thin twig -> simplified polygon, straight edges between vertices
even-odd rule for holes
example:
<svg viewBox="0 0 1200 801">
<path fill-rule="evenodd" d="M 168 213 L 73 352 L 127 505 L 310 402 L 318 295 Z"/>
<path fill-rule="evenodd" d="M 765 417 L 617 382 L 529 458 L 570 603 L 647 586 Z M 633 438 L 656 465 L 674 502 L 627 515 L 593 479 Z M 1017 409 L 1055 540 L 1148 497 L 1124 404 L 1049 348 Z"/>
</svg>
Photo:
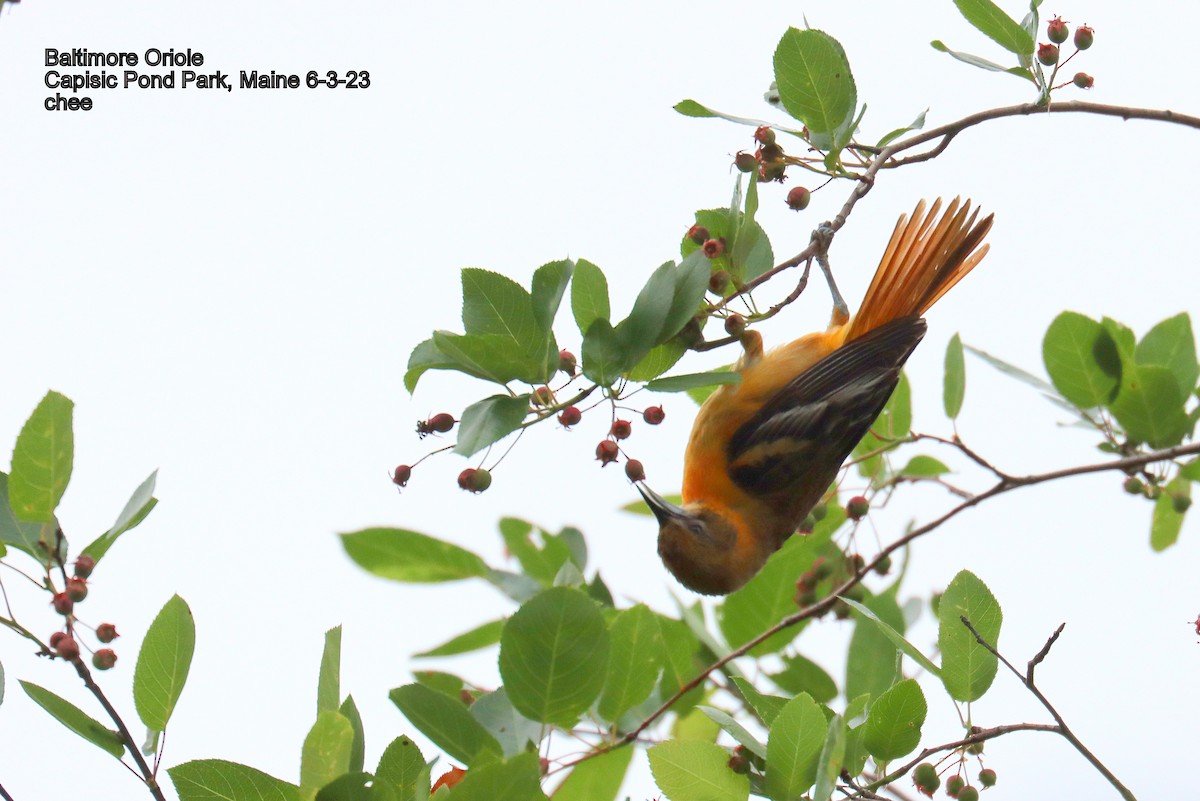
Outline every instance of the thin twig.
<svg viewBox="0 0 1200 801">
<path fill-rule="evenodd" d="M 1033 666 L 1046 654 L 1063 629 L 1063 625 L 1059 627 L 1049 639 L 1037 656 L 1030 662 L 1029 677 L 1024 676 L 991 644 L 981 636 L 967 617 L 961 615 L 960 620 L 974 636 L 977 642 L 995 656 L 1024 684 L 1056 721 L 1058 733 L 1074 746 L 1076 750 L 1090 762 L 1120 794 L 1127 801 L 1136 801 L 1136 797 L 1117 778 L 1079 739 L 1070 729 L 1062 717 L 1050 702 L 1032 681 Z"/>
<path fill-rule="evenodd" d="M 133 758 L 149 791 L 157 801 L 167 801 L 153 772 L 143 757 L 138 746 L 120 715 L 109 701 L 101 689 L 95 682 L 90 671 L 81 658 L 77 657 L 70 661 L 87 688 L 94 695 L 104 708 L 115 725 L 121 740 Z"/>
<path fill-rule="evenodd" d="M 976 731 L 959 740 L 923 749 L 918 755 L 900 767 L 871 783 L 868 788 L 875 789 L 889 785 L 910 772 L 914 767 L 935 754 L 952 751 L 1012 733 L 1022 731 L 1033 731 L 1060 734 L 1059 726 L 1047 724 L 1023 723 L 1003 725 Z"/>
<path fill-rule="evenodd" d="M 1025 680 L 1027 686 L 1033 686 L 1035 669 L 1048 655 L 1051 648 L 1065 628 L 1066 623 L 1064 622 L 1056 629 L 1036 655 L 1028 662 Z"/>
</svg>

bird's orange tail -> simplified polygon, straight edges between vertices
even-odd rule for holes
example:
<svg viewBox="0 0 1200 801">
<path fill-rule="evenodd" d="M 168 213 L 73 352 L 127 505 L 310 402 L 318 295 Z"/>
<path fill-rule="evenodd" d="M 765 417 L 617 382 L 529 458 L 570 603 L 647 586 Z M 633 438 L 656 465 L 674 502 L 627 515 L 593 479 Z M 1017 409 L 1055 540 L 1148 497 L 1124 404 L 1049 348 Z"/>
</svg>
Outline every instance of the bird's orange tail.
<svg viewBox="0 0 1200 801">
<path fill-rule="evenodd" d="M 853 340 L 890 321 L 909 315 L 922 315 L 944 294 L 976 266 L 988 251 L 987 243 L 980 246 L 993 221 L 992 214 L 977 223 L 978 207 L 972 212 L 969 200 L 963 204 L 955 197 L 939 220 L 935 220 L 943 202 L 939 197 L 925 214 L 925 200 L 919 202 L 910 218 L 906 215 L 901 216 L 866 295 L 846 334 L 845 341 Z"/>
</svg>

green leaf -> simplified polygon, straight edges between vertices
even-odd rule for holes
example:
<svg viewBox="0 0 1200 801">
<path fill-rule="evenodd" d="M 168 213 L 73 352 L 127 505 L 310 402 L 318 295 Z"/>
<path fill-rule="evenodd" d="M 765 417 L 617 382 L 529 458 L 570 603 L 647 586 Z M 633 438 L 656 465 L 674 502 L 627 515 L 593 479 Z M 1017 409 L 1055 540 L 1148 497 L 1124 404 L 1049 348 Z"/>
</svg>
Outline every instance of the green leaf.
<svg viewBox="0 0 1200 801">
<path fill-rule="evenodd" d="M 659 623 L 665 647 L 666 656 L 662 678 L 659 689 L 660 696 L 664 700 L 672 696 L 695 678 L 700 669 L 697 663 L 700 644 L 695 634 L 684 621 L 659 615 Z M 681 696 L 671 707 L 671 711 L 682 714 L 692 707 L 703 694 L 703 688 L 697 687 Z"/>
<path fill-rule="evenodd" d="M 497 757 L 502 754 L 501 746 L 495 739 L 471 714 L 461 701 L 420 684 L 408 684 L 389 691 L 389 697 L 411 723 L 452 759 L 467 765 L 486 754 Z"/>
<path fill-rule="evenodd" d="M 542 592 L 523 605 L 509 620 L 502 633 L 499 663 L 501 677 L 515 708 L 530 719 L 570 727 L 598 697 L 604 685 L 609 652 L 609 638 L 603 617 L 595 603 L 580 591 L 565 587 L 555 587 Z"/>
<path fill-rule="evenodd" d="M 1154 326 L 1136 346 L 1135 361 L 1140 365 L 1154 365 L 1168 368 L 1177 379 L 1184 395 L 1191 393 L 1200 377 L 1200 364 L 1197 360 L 1195 342 L 1189 315 L 1185 312 L 1166 319 Z"/>
<path fill-rule="evenodd" d="M 956 333 L 949 342 L 945 356 L 943 398 L 945 411 L 949 418 L 956 419 L 961 410 L 965 393 L 965 365 L 963 348 L 960 336 Z"/>
<path fill-rule="evenodd" d="M 1054 398 L 1059 398 L 1058 393 L 1050 383 L 988 353 L 964 343 L 964 349 L 999 371 L 1028 385 Z"/>
<path fill-rule="evenodd" d="M 540 771 L 537 753 L 526 753 L 502 763 L 490 764 L 470 769 L 453 791 L 452 798 L 456 801 L 547 801 L 540 787 Z"/>
<path fill-rule="evenodd" d="M 488 575 L 489 569 L 479 556 L 456 545 L 408 530 L 384 528 L 370 528 L 356 532 L 341 534 L 342 543 L 349 557 L 361 567 L 378 576 L 404 582 L 424 583 L 450 581 Z"/>
<path fill-rule="evenodd" d="M 599 318 L 591 323 L 583 339 L 581 349 L 581 369 L 585 377 L 603 387 L 609 387 L 618 380 L 626 362 L 626 352 L 620 338 L 607 319 Z"/>
<path fill-rule="evenodd" d="M 545 264 L 538 268 L 533 275 L 531 297 L 532 309 L 536 324 L 543 333 L 549 333 L 566 289 L 574 270 L 574 263 L 569 260 L 561 260 Z"/>
<path fill-rule="evenodd" d="M 732 680 L 745 700 L 755 711 L 758 716 L 762 719 L 763 723 L 769 727 L 782 709 L 788 703 L 789 699 L 762 693 L 748 681 L 739 676 L 734 676 Z"/>
<path fill-rule="evenodd" d="M 826 671 L 814 662 L 799 654 L 783 657 L 783 670 L 769 675 L 773 682 L 783 690 L 794 695 L 806 693 L 819 703 L 829 703 L 838 695 L 838 689 L 836 683 Z"/>
<path fill-rule="evenodd" d="M 871 706 L 866 726 L 864 744 L 868 751 L 881 763 L 905 756 L 914 750 L 920 743 L 921 730 L 927 714 L 927 704 L 923 693 L 914 679 L 904 679 L 882 694 Z"/>
<path fill-rule="evenodd" d="M 500 743 L 505 758 L 510 758 L 531 748 L 535 751 L 542 738 L 543 726 L 539 723 L 528 719 L 515 710 L 503 686 L 479 697 L 470 705 L 470 714 Z"/>
<path fill-rule="evenodd" d="M 696 251 L 683 259 L 677 268 L 673 263 L 664 264 L 660 269 L 669 270 L 674 280 L 674 288 L 669 308 L 664 320 L 660 324 L 656 344 L 662 343 L 679 333 L 698 312 L 709 284 L 710 276 L 710 260 L 705 257 L 701 251 Z"/>
<path fill-rule="evenodd" d="M 432 338 L 419 343 L 410 354 L 404 379 L 405 388 L 412 394 L 420 378 L 429 369 L 449 370 L 460 369 L 457 361 L 440 351 Z"/>
<path fill-rule="evenodd" d="M 790 801 L 805 793 L 813 784 L 816 778 L 817 763 L 825 740 L 827 722 L 817 703 L 808 694 L 801 694 L 786 703 L 770 725 L 767 749 L 766 789 L 769 796 L 776 801 Z"/>
<path fill-rule="evenodd" d="M 684 714 L 676 716 L 670 728 L 670 735 L 672 739 L 681 740 L 696 740 L 714 743 L 722 729 L 709 717 L 697 708 L 693 708 Z"/>
<path fill-rule="evenodd" d="M 627 377 L 632 381 L 649 381 L 656 378 L 677 363 L 687 351 L 686 345 L 678 339 L 673 339 L 652 348 L 633 368 L 628 371 Z"/>
<path fill-rule="evenodd" d="M 576 765 L 554 794 L 553 801 L 615 801 L 618 795 L 634 753 L 634 748 L 625 747 L 610 751 Z"/>
<path fill-rule="evenodd" d="M 544 382 L 548 377 L 544 360 L 524 351 L 526 343 L 517 343 L 503 335 L 462 335 L 446 331 L 434 331 L 432 340 L 437 349 L 451 361 L 454 369 L 472 376 L 503 385 L 516 379 L 531 384 Z"/>
<path fill-rule="evenodd" d="M 466 268 L 461 271 L 463 295 L 462 321 L 467 335 L 497 335 L 518 343 L 525 343 L 538 335 L 538 326 L 533 312 L 530 294 L 516 282 L 501 274 L 478 268 Z"/>
<path fill-rule="evenodd" d="M 73 466 L 73 433 L 72 428 L 73 402 L 60 393 L 51 390 L 42 399 L 19 433 L 13 453 L 8 485 L 8 499 L 10 507 L 18 520 L 30 522 L 50 523 L 68 484 Z"/>
<path fill-rule="evenodd" d="M 164 731 L 186 683 L 195 646 L 195 626 L 192 613 L 186 602 L 175 594 L 162 608 L 148 629 L 141 647 L 134 673 L 133 692 L 136 710 L 143 723 L 151 730 Z"/>
<path fill-rule="evenodd" d="M 925 124 L 925 119 L 929 109 L 922 112 L 906 127 L 895 129 L 884 136 L 876 143 L 876 147 L 882 148 L 906 133 L 915 130 L 919 130 L 923 128 Z"/>
<path fill-rule="evenodd" d="M 31 699 L 70 730 L 119 759 L 123 756 L 125 749 L 118 733 L 108 729 L 74 705 L 46 689 L 27 681 L 19 681 L 22 688 Z"/>
<path fill-rule="evenodd" d="M 700 118 L 718 116 L 706 107 L 696 101 L 689 99 L 685 99 L 676 104 L 672 109 L 685 116 Z"/>
<path fill-rule="evenodd" d="M 962 623 L 961 618 L 966 617 L 984 639 L 993 647 L 997 647 L 1002 620 L 1002 614 L 999 604 L 983 582 L 971 572 L 964 570 L 956 575 L 942 596 L 939 606 L 939 645 L 943 658 L 941 677 L 948 693 L 956 700 L 967 702 L 979 699 L 990 686 L 996 674 L 998 663 L 997 658 L 979 643 L 969 629 Z"/>
<path fill-rule="evenodd" d="M 671 311 L 674 302 L 675 278 L 675 264 L 667 261 L 652 273 L 639 293 L 628 316 L 613 328 L 624 354 L 622 371 L 636 364 L 656 345 L 660 343 L 664 324 Z"/>
<path fill-rule="evenodd" d="M 898 476 L 910 478 L 920 478 L 933 477 L 951 472 L 950 468 L 936 458 L 926 455 L 916 455 L 902 468 L 897 472 Z"/>
<path fill-rule="evenodd" d="M 1055 387 L 1062 396 L 1080 408 L 1088 409 L 1106 404 L 1114 398 L 1121 376 L 1121 364 L 1114 341 L 1101 324 L 1079 313 L 1066 311 L 1060 314 L 1050 325 L 1043 340 L 1043 356 L 1046 368 Z"/>
<path fill-rule="evenodd" d="M 742 645 L 776 624 L 785 616 L 795 611 L 795 578 L 807 569 L 826 546 L 833 534 L 846 520 L 844 508 L 829 504 L 826 515 L 808 536 L 792 536 L 769 559 L 761 571 L 744 586 L 728 596 L 717 609 L 718 624 L 727 642 L 734 648 Z M 793 640 L 807 625 L 807 621 L 776 633 L 751 649 L 750 654 L 760 656 L 780 650 Z"/>
<path fill-rule="evenodd" d="M 1166 485 L 1161 495 L 1156 499 L 1152 515 L 1151 532 L 1151 545 L 1153 550 L 1160 552 L 1175 544 L 1181 531 L 1184 513 L 1176 510 L 1174 496 L 1191 498 L 1191 489 L 1188 480 L 1181 476 L 1173 479 Z"/>
<path fill-rule="evenodd" d="M 533 597 L 544 588 L 538 581 L 524 574 L 501 570 L 490 569 L 484 578 L 490 583 L 510 598 L 518 603 L 523 603 Z"/>
<path fill-rule="evenodd" d="M 539 530 L 541 547 L 532 540 L 531 535 L 535 528 L 531 522 L 509 517 L 501 520 L 499 526 L 506 548 L 518 561 L 526 574 L 546 586 L 552 585 L 555 577 L 566 562 L 572 560 L 572 553 L 565 540 Z M 583 569 L 581 564 L 576 566 Z"/>
<path fill-rule="evenodd" d="M 156 483 L 157 471 L 156 469 L 133 493 L 112 527 L 85 548 L 82 553 L 91 557 L 98 563 L 120 535 L 141 523 L 158 502 L 153 496 Z"/>
<path fill-rule="evenodd" d="M 317 709 L 318 713 L 325 711 L 335 711 L 339 708 L 340 692 L 340 678 L 341 640 L 342 630 L 340 625 L 327 630 L 324 637 L 324 646 L 319 671 Z"/>
<path fill-rule="evenodd" d="M 0 543 L 7 543 L 21 550 L 43 564 L 47 563 L 47 551 L 38 547 L 39 542 L 50 543 L 54 541 L 58 523 L 36 523 L 19 520 L 13 512 L 9 504 L 8 485 L 9 479 L 7 474 L 0 472 Z M 65 544 L 63 548 L 65 557 Z"/>
<path fill-rule="evenodd" d="M 1017 55 L 1026 55 L 1033 52 L 1034 42 L 1029 33 L 990 0 L 954 0 L 960 12 L 972 25 L 1005 49 Z"/>
<path fill-rule="evenodd" d="M 351 753 L 349 770 L 353 773 L 363 772 L 365 760 L 365 732 L 360 713 L 351 695 L 348 695 L 337 711 L 350 722 L 354 736 Z"/>
<path fill-rule="evenodd" d="M 314 801 L 379 801 L 384 798 L 390 801 L 391 797 L 386 789 L 377 792 L 372 789 L 372 776 L 359 770 L 348 772 L 338 777 L 318 790 Z"/>
<path fill-rule="evenodd" d="M 431 649 L 412 655 L 419 658 L 447 656 L 456 655 L 476 651 L 498 643 L 506 619 L 502 618 L 482 624 Z"/>
<path fill-rule="evenodd" d="M 300 798 L 312 800 L 320 789 L 348 771 L 353 744 L 354 734 L 350 721 L 335 711 L 321 711 L 305 739 L 302 749 L 300 775 Z"/>
<path fill-rule="evenodd" d="M 875 699 L 894 684 L 899 675 L 897 647 L 888 633 L 871 620 L 858 619 L 855 624 L 848 651 L 846 680 L 844 690 L 846 698 L 854 698 L 865 693 Z M 867 597 L 861 605 L 870 610 L 874 616 L 896 632 L 904 632 L 903 614 L 893 597 L 888 594 Z"/>
<path fill-rule="evenodd" d="M 701 387 L 737 384 L 741 382 L 741 373 L 723 370 L 717 370 L 702 373 L 684 374 L 656 379 L 647 383 L 646 388 L 658 392 L 674 392 L 689 391 L 696 388 Z"/>
<path fill-rule="evenodd" d="M 831 133 L 853 113 L 857 103 L 856 87 L 843 51 L 836 40 L 821 31 L 790 28 L 782 38 L 774 54 L 775 77 L 783 107 L 793 117 L 800 120 L 814 133 Z"/>
<path fill-rule="evenodd" d="M 699 710 L 735 740 L 761 759 L 766 759 L 766 746 L 747 730 L 734 718 L 722 710 L 706 706 L 697 706 Z"/>
<path fill-rule="evenodd" d="M 908 437 L 912 426 L 911 395 L 911 388 L 905 372 L 901 372 L 899 381 L 889 400 L 869 431 L 855 447 L 852 452 L 853 457 L 859 460 L 859 472 L 865 477 L 873 477 L 880 473 L 882 466 L 882 451 L 896 446 L 900 440 Z"/>
<path fill-rule="evenodd" d="M 1131 440 L 1149 443 L 1154 449 L 1177 445 L 1190 430 L 1191 425 L 1184 410 L 1185 397 L 1175 376 L 1169 368 L 1152 365 L 1140 365 L 1123 369 L 1117 397 L 1108 404 L 1108 408 Z"/>
<path fill-rule="evenodd" d="M 571 301 L 572 311 L 581 335 L 586 336 L 593 323 L 597 320 L 610 321 L 610 309 L 607 280 L 600 268 L 587 260 L 581 259 L 576 262 L 571 284 Z"/>
<path fill-rule="evenodd" d="M 413 801 L 416 792 L 426 768 L 425 760 L 416 744 L 406 736 L 400 736 L 392 741 L 383 752 L 374 775 L 376 783 L 383 783 L 393 791 L 395 801 Z M 428 794 L 428 781 L 426 780 L 422 789 Z"/>
<path fill-rule="evenodd" d="M 657 744 L 649 749 L 648 754 L 652 774 L 657 785 L 671 801 L 743 801 L 749 797 L 750 785 L 748 776 L 733 772 L 728 766 L 729 752 L 716 744 L 697 740 L 674 740 Z"/>
<path fill-rule="evenodd" d="M 458 700 L 465 686 L 464 680 L 460 677 L 450 673 L 432 670 L 420 670 L 412 672 L 415 678 L 422 685 Z"/>
<path fill-rule="evenodd" d="M 847 728 L 842 716 L 834 715 L 829 721 L 824 742 L 818 760 L 816 782 L 812 797 L 813 801 L 829 801 L 836 787 L 837 780 L 841 773 L 847 745 Z"/>
<path fill-rule="evenodd" d="M 618 721 L 622 715 L 648 698 L 656 685 L 665 659 L 665 647 L 657 617 L 646 605 L 640 604 L 617 612 L 609 624 L 610 655 L 604 686 L 597 709 L 601 717 L 608 721 Z"/>
<path fill-rule="evenodd" d="M 299 788 L 251 767 L 223 760 L 211 759 L 192 761 L 167 769 L 180 801 L 301 801 Z"/>
<path fill-rule="evenodd" d="M 530 408 L 528 393 L 516 396 L 495 395 L 472 404 L 465 409 L 461 417 L 455 453 L 469 457 L 498 441 L 519 428 Z"/>
<path fill-rule="evenodd" d="M 904 637 L 897 629 L 882 619 L 871 609 L 864 605 L 845 597 L 841 599 L 859 613 L 862 617 L 874 622 L 879 629 L 898 649 L 918 663 L 923 669 L 934 675 L 941 675 L 941 669 L 913 644 Z M 899 619 L 903 628 L 903 613 Z M 888 609 L 887 614 L 892 610 Z"/>
</svg>

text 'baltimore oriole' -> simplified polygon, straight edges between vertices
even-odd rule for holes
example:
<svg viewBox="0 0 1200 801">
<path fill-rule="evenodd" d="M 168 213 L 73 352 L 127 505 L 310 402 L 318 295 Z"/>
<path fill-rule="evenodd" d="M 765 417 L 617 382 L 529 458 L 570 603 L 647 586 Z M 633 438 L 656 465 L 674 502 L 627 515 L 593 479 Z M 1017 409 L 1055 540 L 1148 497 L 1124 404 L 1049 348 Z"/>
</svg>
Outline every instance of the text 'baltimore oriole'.
<svg viewBox="0 0 1200 801">
<path fill-rule="evenodd" d="M 640 491 L 660 524 L 658 551 L 665 565 L 686 587 L 703 594 L 726 594 L 744 585 L 788 538 L 826 492 L 850 452 L 875 421 L 898 383 L 901 368 L 927 330 L 921 315 L 982 260 L 989 247 L 981 244 L 992 223 L 991 215 L 976 223 L 977 211 L 955 199 L 939 219 L 940 199 L 927 212 L 922 200 L 910 217 L 900 218 L 857 315 L 849 319 L 843 305 L 836 307 L 830 327 L 764 353 L 760 334 L 749 330 L 742 337 L 744 352 L 736 366 L 742 381 L 718 388 L 700 408 L 686 449 L 681 509 L 641 484 Z"/>
</svg>

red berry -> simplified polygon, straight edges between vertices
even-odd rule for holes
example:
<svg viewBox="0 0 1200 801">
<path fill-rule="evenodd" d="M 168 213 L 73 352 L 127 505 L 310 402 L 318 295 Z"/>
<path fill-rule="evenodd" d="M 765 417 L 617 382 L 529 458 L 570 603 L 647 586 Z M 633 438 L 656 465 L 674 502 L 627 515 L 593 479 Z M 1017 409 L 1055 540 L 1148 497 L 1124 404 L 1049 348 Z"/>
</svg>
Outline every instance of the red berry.
<svg viewBox="0 0 1200 801">
<path fill-rule="evenodd" d="M 604 439 L 596 447 L 596 458 L 602 462 L 602 467 L 617 460 L 619 448 L 616 442 L 610 439 Z"/>
<path fill-rule="evenodd" d="M 52 601 L 52 605 L 56 612 L 65 616 L 70 615 L 73 609 L 74 602 L 66 592 L 54 594 Z"/>
<path fill-rule="evenodd" d="M 66 635 L 57 641 L 55 647 L 59 655 L 64 658 L 70 660 L 77 658 L 80 654 L 80 650 L 76 641 L 70 635 Z"/>
<path fill-rule="evenodd" d="M 724 296 L 730 280 L 730 274 L 724 270 L 717 270 L 710 275 L 708 287 L 711 293 Z"/>
<path fill-rule="evenodd" d="M 1052 66 L 1058 63 L 1059 57 L 1059 50 L 1058 46 L 1053 44 L 1042 43 L 1038 45 L 1037 58 L 1043 65 Z"/>
<path fill-rule="evenodd" d="M 628 459 L 625 465 L 625 472 L 628 478 L 633 482 L 644 480 L 645 476 L 643 466 L 639 460 L 633 459 Z"/>
<path fill-rule="evenodd" d="M 744 317 L 736 313 L 731 313 L 725 320 L 724 327 L 726 332 L 730 335 L 736 337 L 741 335 L 744 331 L 746 327 L 746 321 Z"/>
<path fill-rule="evenodd" d="M 456 421 L 449 413 L 439 413 L 424 421 L 418 421 L 416 429 L 417 433 L 422 437 L 435 432 L 440 433 L 445 433 L 450 431 L 453 427 Z"/>
<path fill-rule="evenodd" d="M 754 135 L 754 139 L 760 143 L 766 145 L 774 144 L 776 140 L 775 132 L 768 126 L 764 125 L 757 128 Z"/>
<path fill-rule="evenodd" d="M 465 490 L 477 494 L 487 490 L 490 486 L 492 480 L 490 472 L 482 468 L 468 468 L 460 473 L 458 480 L 458 485 Z"/>
<path fill-rule="evenodd" d="M 848 502 L 846 507 L 847 515 L 853 520 L 859 520 L 868 513 L 870 506 L 869 502 L 864 496 L 854 496 Z"/>
<path fill-rule="evenodd" d="M 643 418 L 646 423 L 650 425 L 658 425 L 662 423 L 665 418 L 665 413 L 661 405 L 649 407 L 643 411 Z"/>
<path fill-rule="evenodd" d="M 96 627 L 96 636 L 99 641 L 103 643 L 109 643 L 116 639 L 119 635 L 114 624 L 108 623 L 103 623 Z"/>
<path fill-rule="evenodd" d="M 1092 46 L 1094 39 L 1094 30 L 1085 24 L 1077 29 L 1074 35 L 1074 45 L 1079 50 L 1086 50 Z"/>
<path fill-rule="evenodd" d="M 709 238 L 709 232 L 707 228 L 698 224 L 694 224 L 687 232 L 686 237 L 694 243 L 698 245 L 703 245 Z"/>
<path fill-rule="evenodd" d="M 80 578 L 89 578 L 96 564 L 94 557 L 85 554 L 80 556 L 75 560 L 74 567 L 74 575 Z"/>
<path fill-rule="evenodd" d="M 49 637 L 49 645 L 51 649 L 56 649 L 61 641 L 68 636 L 64 631 L 56 631 Z"/>
<path fill-rule="evenodd" d="M 411 478 L 412 470 L 410 466 L 402 464 L 396 467 L 393 474 L 392 481 L 400 487 L 404 487 Z"/>
<path fill-rule="evenodd" d="M 115 664 L 118 658 L 112 649 L 104 648 L 94 652 L 92 659 L 93 666 L 98 670 L 102 671 L 111 669 Z"/>
<path fill-rule="evenodd" d="M 581 412 L 576 406 L 569 406 L 564 408 L 558 416 L 558 422 L 563 426 L 567 428 L 575 425 L 581 421 Z"/>
<path fill-rule="evenodd" d="M 1086 73 L 1080 72 L 1074 76 L 1073 81 L 1075 86 L 1082 89 L 1089 89 L 1093 87 L 1094 83 L 1094 78 Z"/>
<path fill-rule="evenodd" d="M 535 405 L 543 407 L 553 404 L 554 400 L 554 395 L 552 390 L 547 385 L 536 388 L 533 394 L 532 400 Z"/>
<path fill-rule="evenodd" d="M 87 597 L 88 591 L 86 580 L 78 577 L 68 578 L 66 584 L 66 592 L 72 601 L 77 602 L 81 602 Z"/>
<path fill-rule="evenodd" d="M 759 167 L 758 159 L 752 154 L 744 151 L 738 153 L 735 157 L 735 165 L 740 172 L 745 173 L 750 173 L 756 171 Z"/>
<path fill-rule="evenodd" d="M 559 370 L 571 377 L 575 377 L 578 363 L 576 356 L 566 349 L 560 350 L 559 357 Z"/>
<path fill-rule="evenodd" d="M 1047 35 L 1051 42 L 1058 44 L 1065 42 L 1069 35 L 1069 29 L 1066 22 L 1057 16 L 1048 22 L 1047 29 Z"/>
<path fill-rule="evenodd" d="M 800 186 L 796 186 L 791 189 L 787 195 L 786 202 L 789 208 L 797 211 L 802 210 L 808 206 L 811 198 L 811 193 L 807 188 Z"/>
<path fill-rule="evenodd" d="M 618 440 L 622 440 L 628 438 L 631 434 L 631 421 L 618 419 L 613 422 L 609 435 Z"/>
<path fill-rule="evenodd" d="M 725 238 L 709 239 L 703 243 L 703 251 L 706 256 L 711 259 L 719 257 L 724 253 L 725 247 Z"/>
</svg>

